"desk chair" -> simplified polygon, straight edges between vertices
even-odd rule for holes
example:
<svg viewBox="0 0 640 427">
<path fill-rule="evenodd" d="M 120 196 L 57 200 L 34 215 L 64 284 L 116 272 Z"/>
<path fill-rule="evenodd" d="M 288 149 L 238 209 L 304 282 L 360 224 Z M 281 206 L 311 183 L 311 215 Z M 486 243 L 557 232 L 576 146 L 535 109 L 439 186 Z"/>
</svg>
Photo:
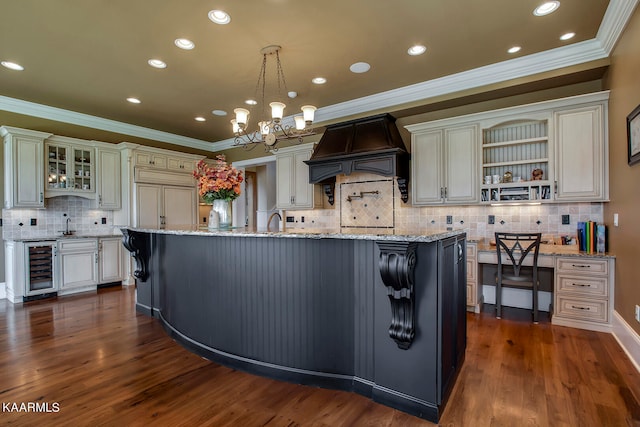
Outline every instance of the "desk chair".
<svg viewBox="0 0 640 427">
<path fill-rule="evenodd" d="M 523 289 L 531 289 L 533 305 L 532 309 L 533 315 L 533 322 L 538 324 L 538 291 L 539 285 L 537 268 L 539 251 L 541 239 L 541 233 L 502 233 L 496 232 L 495 236 L 498 264 L 496 276 L 496 317 L 501 318 L 502 307 L 501 303 L 502 297 L 502 287 L 509 287 Z M 525 258 L 529 253 L 533 254 L 533 264 L 530 270 L 526 267 L 522 269 Z M 501 259 L 506 255 L 505 260 Z"/>
</svg>

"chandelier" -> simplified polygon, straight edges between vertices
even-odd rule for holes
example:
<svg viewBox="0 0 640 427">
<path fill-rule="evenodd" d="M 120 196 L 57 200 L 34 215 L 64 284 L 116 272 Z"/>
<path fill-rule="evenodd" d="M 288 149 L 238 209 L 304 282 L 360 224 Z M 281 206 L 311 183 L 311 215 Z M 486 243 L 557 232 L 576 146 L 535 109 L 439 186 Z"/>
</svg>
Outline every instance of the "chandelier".
<svg viewBox="0 0 640 427">
<path fill-rule="evenodd" d="M 310 127 L 314 119 L 315 106 L 307 105 L 301 107 L 302 114 L 294 117 L 294 122 L 290 124 L 283 123 L 284 110 L 286 105 L 278 100 L 269 103 L 271 110 L 271 115 L 267 118 L 265 98 L 266 76 L 268 58 L 275 56 L 277 96 L 281 99 L 283 91 L 292 98 L 298 95 L 294 92 L 288 92 L 279 54 L 281 46 L 271 45 L 260 50 L 263 59 L 256 87 L 254 99 L 246 102 L 252 105 L 258 104 L 257 97 L 260 91 L 261 95 L 260 103 L 261 115 L 257 123 L 257 129 L 249 129 L 249 121 L 250 111 L 244 108 L 234 108 L 235 118 L 231 122 L 235 138 L 234 145 L 250 150 L 263 143 L 266 151 L 271 150 L 279 140 L 296 139 L 298 143 L 302 141 L 303 137 L 316 134 Z"/>
</svg>

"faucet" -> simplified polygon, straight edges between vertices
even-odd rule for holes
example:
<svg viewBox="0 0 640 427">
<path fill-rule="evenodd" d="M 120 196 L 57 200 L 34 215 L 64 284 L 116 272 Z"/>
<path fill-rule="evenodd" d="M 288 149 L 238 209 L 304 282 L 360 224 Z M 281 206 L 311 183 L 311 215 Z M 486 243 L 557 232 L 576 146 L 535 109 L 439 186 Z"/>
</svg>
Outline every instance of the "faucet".
<svg viewBox="0 0 640 427">
<path fill-rule="evenodd" d="M 63 234 L 68 236 L 72 234 L 72 231 L 69 230 L 69 226 L 71 219 L 70 217 L 67 217 L 66 222 L 66 229 L 64 233 Z"/>
<path fill-rule="evenodd" d="M 281 220 L 282 222 L 282 218 L 279 212 L 275 211 L 277 212 L 272 213 L 268 219 L 267 224 L 267 231 L 269 231 L 269 228 L 272 220 L 274 216 L 278 216 L 280 222 Z"/>
</svg>

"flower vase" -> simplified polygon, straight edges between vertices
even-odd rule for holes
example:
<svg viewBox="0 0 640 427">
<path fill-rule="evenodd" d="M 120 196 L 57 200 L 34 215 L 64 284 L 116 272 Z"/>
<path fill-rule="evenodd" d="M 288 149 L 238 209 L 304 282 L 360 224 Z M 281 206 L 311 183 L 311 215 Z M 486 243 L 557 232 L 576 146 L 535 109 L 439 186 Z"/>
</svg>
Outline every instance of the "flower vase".
<svg viewBox="0 0 640 427">
<path fill-rule="evenodd" d="M 213 202 L 212 211 L 218 212 L 219 219 L 219 223 L 218 228 L 230 228 L 232 225 L 232 220 L 231 201 L 223 199 L 214 199 Z"/>
<path fill-rule="evenodd" d="M 212 205 L 212 207 L 209 214 L 208 227 L 211 230 L 218 229 L 219 227 L 220 218 L 218 212 L 214 210 Z"/>
</svg>

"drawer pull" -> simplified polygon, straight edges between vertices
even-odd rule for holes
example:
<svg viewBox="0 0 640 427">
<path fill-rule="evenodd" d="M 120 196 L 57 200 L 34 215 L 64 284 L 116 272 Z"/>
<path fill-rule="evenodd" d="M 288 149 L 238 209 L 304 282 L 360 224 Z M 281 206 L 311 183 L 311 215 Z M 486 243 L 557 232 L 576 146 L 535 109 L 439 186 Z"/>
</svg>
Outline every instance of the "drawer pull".
<svg viewBox="0 0 640 427">
<path fill-rule="evenodd" d="M 589 307 L 585 307 L 577 306 L 572 305 L 571 307 L 574 309 L 582 310 L 586 310 L 589 311 L 590 309 Z"/>
<path fill-rule="evenodd" d="M 576 283 L 572 283 L 572 286 L 583 287 L 591 287 L 591 285 L 589 284 Z"/>
<path fill-rule="evenodd" d="M 572 264 L 572 267 L 583 268 L 589 268 L 592 266 L 588 265 L 582 265 Z"/>
</svg>

